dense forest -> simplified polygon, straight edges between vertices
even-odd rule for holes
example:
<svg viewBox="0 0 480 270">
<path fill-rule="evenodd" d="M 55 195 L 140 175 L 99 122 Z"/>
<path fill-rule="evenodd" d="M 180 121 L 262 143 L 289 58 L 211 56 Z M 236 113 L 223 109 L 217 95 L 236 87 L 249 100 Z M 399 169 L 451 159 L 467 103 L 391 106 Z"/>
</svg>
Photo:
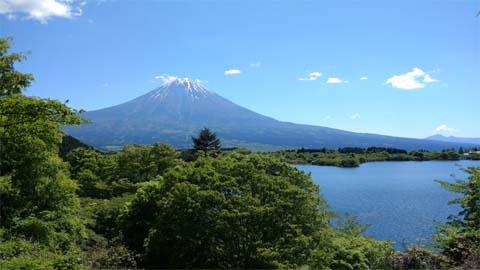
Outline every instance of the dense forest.
<svg viewBox="0 0 480 270">
<path fill-rule="evenodd" d="M 102 153 L 64 135 L 61 130 L 68 125 L 78 125 L 87 122 L 65 103 L 48 99 L 29 97 L 24 94 L 34 76 L 16 71 L 13 64 L 24 59 L 24 54 L 9 52 L 9 39 L 0 39 L 0 269 L 181 269 L 186 268 L 209 269 L 294 269 L 435 269 L 448 268 L 469 269 L 480 267 L 480 168 L 467 168 L 470 178 L 452 183 L 439 181 L 442 186 L 459 194 L 459 198 L 451 203 L 459 203 L 463 210 L 446 224 L 439 225 L 433 239 L 436 247 L 411 247 L 403 251 L 395 251 L 390 243 L 361 235 L 369 226 L 362 226 L 351 216 L 339 216 L 332 212 L 309 175 L 287 164 L 298 151 L 278 154 L 260 154 L 242 150 L 220 151 L 221 141 L 207 128 L 192 140 L 193 149 L 181 152 L 171 146 L 159 143 L 151 145 L 127 145 L 118 153 Z M 368 159 L 380 153 L 346 153 L 325 151 L 324 159 L 329 159 L 328 154 Z M 305 160 L 318 152 L 303 151 L 297 160 Z M 390 153 L 410 156 L 412 153 Z"/>
</svg>

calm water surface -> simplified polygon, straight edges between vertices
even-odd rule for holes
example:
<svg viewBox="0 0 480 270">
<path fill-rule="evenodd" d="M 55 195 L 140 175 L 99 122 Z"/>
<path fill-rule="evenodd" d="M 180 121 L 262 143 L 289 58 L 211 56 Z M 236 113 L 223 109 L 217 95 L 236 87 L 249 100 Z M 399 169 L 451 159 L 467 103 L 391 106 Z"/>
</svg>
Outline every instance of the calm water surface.
<svg viewBox="0 0 480 270">
<path fill-rule="evenodd" d="M 458 196 L 451 192 L 445 190 L 434 180 L 438 179 L 452 181 L 452 172 L 458 178 L 465 179 L 465 174 L 459 168 L 473 166 L 480 166 L 480 161 L 427 161 L 425 162 L 375 162 L 363 164 L 357 168 L 346 168 L 306 165 L 295 165 L 300 169 L 311 174 L 312 178 L 320 187 L 321 193 L 335 212 L 339 214 L 347 214 L 356 215 L 361 224 L 371 224 L 371 228 L 364 234 L 383 240 L 391 240 L 397 249 L 401 249 L 404 244 L 410 245 L 414 243 L 428 243 L 428 238 L 432 236 L 435 229 L 434 221 L 445 222 L 448 216 L 459 212 L 458 205 L 447 205 L 448 201 Z"/>
</svg>

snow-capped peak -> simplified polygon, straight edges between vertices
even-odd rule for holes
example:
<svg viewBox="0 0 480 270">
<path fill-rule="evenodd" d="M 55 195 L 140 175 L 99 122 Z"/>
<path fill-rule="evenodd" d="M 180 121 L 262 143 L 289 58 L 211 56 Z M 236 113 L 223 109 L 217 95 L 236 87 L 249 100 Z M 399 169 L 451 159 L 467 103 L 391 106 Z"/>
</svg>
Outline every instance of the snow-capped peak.
<svg viewBox="0 0 480 270">
<path fill-rule="evenodd" d="M 163 75 L 157 77 L 165 82 L 157 89 L 151 92 L 149 96 L 154 99 L 161 98 L 168 96 L 170 92 L 175 91 L 173 92 L 177 92 L 185 91 L 187 95 L 194 99 L 197 99 L 203 96 L 207 96 L 207 95 L 212 93 L 207 88 L 202 85 L 200 80 L 192 79 L 187 77 L 183 78 L 172 76 Z"/>
<path fill-rule="evenodd" d="M 195 91 L 207 93 L 210 92 L 201 84 L 200 80 L 197 80 L 186 77 L 185 78 L 181 78 L 175 77 L 175 79 L 164 82 L 165 83 L 161 86 L 164 87 L 168 87 L 172 85 L 179 85 L 184 86 L 186 90 L 191 91 Z"/>
</svg>

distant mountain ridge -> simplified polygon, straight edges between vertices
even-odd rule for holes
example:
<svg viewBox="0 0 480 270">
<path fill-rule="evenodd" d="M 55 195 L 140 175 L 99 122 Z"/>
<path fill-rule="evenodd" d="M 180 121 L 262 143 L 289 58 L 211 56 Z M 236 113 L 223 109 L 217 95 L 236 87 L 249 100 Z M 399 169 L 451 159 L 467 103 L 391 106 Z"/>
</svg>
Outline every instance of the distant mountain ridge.
<svg viewBox="0 0 480 270">
<path fill-rule="evenodd" d="M 418 149 L 437 150 L 468 145 L 428 140 L 404 138 L 371 134 L 350 132 L 332 128 L 283 122 L 254 112 L 236 104 L 207 89 L 197 81 L 187 78 L 175 78 L 168 81 L 158 88 L 128 102 L 108 108 L 87 112 L 81 115 L 91 120 L 91 124 L 85 124 L 79 127 L 69 127 L 64 131 L 90 145 L 100 148 L 130 144 L 149 144 L 155 142 L 165 142 L 180 148 L 191 148 L 191 136 L 197 134 L 200 129 L 207 127 L 214 131 L 222 140 L 224 146 L 230 147 L 235 146 L 259 149 L 297 148 L 301 147 L 310 148 L 368 147 L 372 146 L 408 149 Z"/>
<path fill-rule="evenodd" d="M 461 137 L 449 136 L 445 136 L 438 134 L 434 135 L 433 135 L 426 138 L 424 139 L 431 140 L 446 142 L 457 143 L 476 144 L 479 146 L 480 146 L 480 138 L 473 138 Z"/>
</svg>

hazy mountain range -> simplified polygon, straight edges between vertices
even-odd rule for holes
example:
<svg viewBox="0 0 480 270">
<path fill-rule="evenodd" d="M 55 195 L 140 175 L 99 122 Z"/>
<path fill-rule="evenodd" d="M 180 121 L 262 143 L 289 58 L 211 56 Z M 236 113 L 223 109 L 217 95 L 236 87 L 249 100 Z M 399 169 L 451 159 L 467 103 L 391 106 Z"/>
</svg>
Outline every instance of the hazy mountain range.
<svg viewBox="0 0 480 270">
<path fill-rule="evenodd" d="M 362 147 L 376 146 L 383 147 L 392 147 L 406 149 L 419 149 L 436 150 L 461 146 L 467 147 L 470 142 L 450 142 L 396 137 L 371 134 L 350 132 L 331 128 L 309 125 L 303 125 L 280 121 L 254 112 L 236 104 L 207 89 L 197 81 L 186 78 L 182 79 L 176 78 L 168 81 L 158 88 L 128 102 L 115 106 L 94 111 L 87 112 L 82 115 L 91 120 L 91 124 L 85 124 L 79 127 L 67 128 L 66 132 L 88 144 L 102 149 L 129 144 L 149 144 L 155 142 L 165 142 L 180 148 L 189 148 L 191 144 L 191 136 L 197 134 L 202 127 L 207 127 L 214 131 L 223 140 L 223 145 L 229 147 L 236 146 L 259 149 L 297 148 L 301 147 L 310 148 L 334 148 L 351 146 Z"/>
<path fill-rule="evenodd" d="M 461 137 L 449 136 L 445 136 L 438 134 L 434 135 L 424 138 L 428 140 L 433 140 L 445 142 L 459 143 L 474 144 L 478 144 L 480 147 L 480 138 L 471 138 Z"/>
</svg>

